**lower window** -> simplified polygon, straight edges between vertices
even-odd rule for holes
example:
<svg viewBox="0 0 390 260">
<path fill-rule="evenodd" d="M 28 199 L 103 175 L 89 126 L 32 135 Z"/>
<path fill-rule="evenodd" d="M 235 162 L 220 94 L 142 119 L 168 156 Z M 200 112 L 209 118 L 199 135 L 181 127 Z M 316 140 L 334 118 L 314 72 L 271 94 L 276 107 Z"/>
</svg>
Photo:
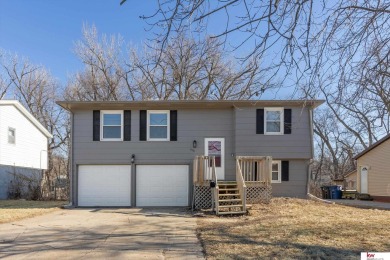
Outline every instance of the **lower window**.
<svg viewBox="0 0 390 260">
<path fill-rule="evenodd" d="M 281 161 L 272 161 L 271 178 L 271 183 L 281 183 Z"/>
</svg>

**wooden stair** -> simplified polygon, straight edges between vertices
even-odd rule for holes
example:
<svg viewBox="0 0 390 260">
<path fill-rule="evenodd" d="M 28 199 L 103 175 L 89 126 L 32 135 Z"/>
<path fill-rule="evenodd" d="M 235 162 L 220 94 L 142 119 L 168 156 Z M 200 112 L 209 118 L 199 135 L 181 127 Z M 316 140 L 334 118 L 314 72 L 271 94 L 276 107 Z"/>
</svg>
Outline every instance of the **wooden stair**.
<svg viewBox="0 0 390 260">
<path fill-rule="evenodd" d="M 233 181 L 219 181 L 218 184 L 219 189 L 218 196 L 218 212 L 217 210 L 218 215 L 232 215 L 247 214 L 246 209 L 244 212 L 243 205 L 243 199 L 240 194 L 237 186 L 237 182 Z"/>
</svg>

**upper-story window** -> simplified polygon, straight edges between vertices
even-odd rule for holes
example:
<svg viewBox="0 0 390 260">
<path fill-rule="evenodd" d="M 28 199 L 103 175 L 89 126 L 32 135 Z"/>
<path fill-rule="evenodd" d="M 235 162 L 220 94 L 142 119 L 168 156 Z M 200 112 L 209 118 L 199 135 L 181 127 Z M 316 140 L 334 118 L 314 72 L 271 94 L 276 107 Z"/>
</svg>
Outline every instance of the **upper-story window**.
<svg viewBox="0 0 390 260">
<path fill-rule="evenodd" d="M 283 124 L 284 126 L 283 117 L 283 113 L 284 109 L 282 108 L 265 108 L 264 110 L 265 114 L 264 118 L 265 122 L 264 123 L 265 129 L 264 133 L 270 135 L 278 135 L 283 134 Z"/>
<path fill-rule="evenodd" d="M 101 140 L 104 141 L 122 141 L 123 139 L 123 111 L 115 111 L 109 110 L 111 111 L 101 111 Z"/>
<path fill-rule="evenodd" d="M 149 110 L 147 116 L 147 140 L 152 141 L 169 141 L 170 133 L 170 128 L 169 124 L 170 120 L 169 115 L 170 117 L 170 111 L 163 111 L 157 110 L 153 111 Z"/>
<path fill-rule="evenodd" d="M 272 161 L 271 179 L 271 183 L 281 183 L 281 161 Z"/>
<path fill-rule="evenodd" d="M 8 143 L 11 144 L 15 144 L 16 134 L 16 130 L 13 128 L 9 127 L 8 130 Z"/>
</svg>

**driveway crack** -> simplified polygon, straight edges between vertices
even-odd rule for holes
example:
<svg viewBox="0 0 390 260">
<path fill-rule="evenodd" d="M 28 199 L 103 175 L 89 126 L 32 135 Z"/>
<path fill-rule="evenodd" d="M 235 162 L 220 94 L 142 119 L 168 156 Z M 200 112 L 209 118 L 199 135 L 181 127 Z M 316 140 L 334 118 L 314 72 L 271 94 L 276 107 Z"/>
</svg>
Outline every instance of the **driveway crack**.
<svg viewBox="0 0 390 260">
<path fill-rule="evenodd" d="M 92 253 L 103 244 L 106 243 L 107 239 L 111 237 L 112 235 L 118 228 L 115 228 L 114 230 L 105 236 L 104 237 L 104 241 L 99 243 L 94 247 L 86 252 L 83 256 L 87 256 L 88 254 Z"/>
</svg>

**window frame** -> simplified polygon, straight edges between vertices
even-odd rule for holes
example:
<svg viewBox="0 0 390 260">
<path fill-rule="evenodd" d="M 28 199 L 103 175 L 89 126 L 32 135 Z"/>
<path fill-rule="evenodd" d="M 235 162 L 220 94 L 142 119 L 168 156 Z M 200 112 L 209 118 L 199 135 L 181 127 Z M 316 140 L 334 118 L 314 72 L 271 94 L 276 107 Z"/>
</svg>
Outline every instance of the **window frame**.
<svg viewBox="0 0 390 260">
<path fill-rule="evenodd" d="M 271 171 L 271 175 L 270 180 L 271 178 L 271 183 L 279 183 L 283 182 L 281 180 L 281 170 L 282 172 L 281 165 L 282 167 L 281 162 L 281 160 L 272 160 Z M 273 164 L 277 164 L 278 166 L 278 180 L 272 180 L 272 174 L 274 171 L 272 169 Z"/>
<path fill-rule="evenodd" d="M 8 144 L 10 144 L 15 145 L 16 143 L 16 129 L 12 127 L 8 127 L 7 135 L 8 139 Z M 10 132 L 13 131 L 13 136 L 10 135 Z M 11 138 L 13 138 L 13 141 L 11 141 Z"/>
<path fill-rule="evenodd" d="M 170 141 L 170 110 L 147 110 L 147 125 L 146 129 L 147 133 L 147 141 Z M 167 116 L 167 126 L 166 124 L 167 130 L 167 137 L 165 138 L 150 138 L 150 127 L 154 125 L 150 125 L 150 114 L 166 114 Z M 161 126 L 163 125 L 158 125 Z"/>
<path fill-rule="evenodd" d="M 100 113 L 100 122 L 101 120 L 100 127 L 100 141 L 123 141 L 123 133 L 124 119 L 124 115 L 123 110 L 101 110 Z M 120 114 L 121 116 L 121 120 L 120 131 L 121 135 L 120 138 L 104 138 L 104 126 L 119 126 L 117 125 L 104 125 L 104 115 L 107 114 Z"/>
<path fill-rule="evenodd" d="M 284 108 L 282 107 L 266 107 L 268 108 L 264 108 L 264 135 L 284 135 Z M 267 129 L 267 112 L 273 112 L 275 111 L 280 112 L 280 131 L 278 132 L 268 132 Z M 275 121 L 269 121 L 272 122 L 277 122 Z"/>
</svg>

